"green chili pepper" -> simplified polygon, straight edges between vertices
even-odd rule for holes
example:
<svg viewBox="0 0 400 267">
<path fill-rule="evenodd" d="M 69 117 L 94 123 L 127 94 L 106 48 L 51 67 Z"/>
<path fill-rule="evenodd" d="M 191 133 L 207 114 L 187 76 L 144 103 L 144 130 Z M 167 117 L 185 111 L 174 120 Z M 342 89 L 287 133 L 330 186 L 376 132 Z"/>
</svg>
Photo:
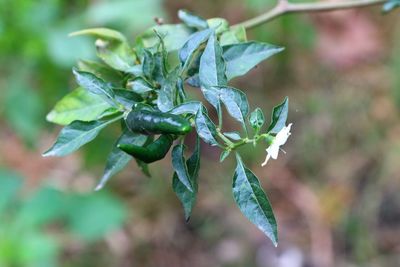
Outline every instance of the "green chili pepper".
<svg viewBox="0 0 400 267">
<path fill-rule="evenodd" d="M 129 113 L 126 119 L 126 123 L 129 129 L 133 132 L 137 132 L 147 134 L 168 134 L 183 135 L 189 133 L 192 129 L 190 123 L 185 119 L 179 115 L 164 113 L 156 111 L 144 110 L 143 109 L 138 111 L 134 110 Z"/>
<path fill-rule="evenodd" d="M 165 157 L 167 153 L 172 145 L 174 138 L 170 135 L 161 135 L 158 139 L 148 145 L 144 147 L 130 144 L 119 144 L 118 147 L 119 148 L 130 155 L 146 163 L 151 163 L 159 160 Z"/>
</svg>

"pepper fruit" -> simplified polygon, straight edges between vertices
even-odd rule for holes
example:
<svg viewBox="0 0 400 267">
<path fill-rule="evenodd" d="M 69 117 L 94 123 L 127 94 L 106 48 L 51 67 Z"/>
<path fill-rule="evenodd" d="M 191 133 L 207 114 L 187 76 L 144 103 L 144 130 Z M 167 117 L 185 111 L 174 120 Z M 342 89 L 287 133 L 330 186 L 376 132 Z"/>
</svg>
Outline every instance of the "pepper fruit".
<svg viewBox="0 0 400 267">
<path fill-rule="evenodd" d="M 165 134 L 184 135 L 190 132 L 192 128 L 189 121 L 178 115 L 147 110 L 142 109 L 140 110 L 134 110 L 129 113 L 126 119 L 126 124 L 132 132 L 137 132 L 145 134 Z"/>
<path fill-rule="evenodd" d="M 165 134 L 160 136 L 157 140 L 144 147 L 130 144 L 118 144 L 118 148 L 132 156 L 146 163 L 151 163 L 163 159 L 169 150 L 173 143 L 174 138 L 171 135 Z"/>
</svg>

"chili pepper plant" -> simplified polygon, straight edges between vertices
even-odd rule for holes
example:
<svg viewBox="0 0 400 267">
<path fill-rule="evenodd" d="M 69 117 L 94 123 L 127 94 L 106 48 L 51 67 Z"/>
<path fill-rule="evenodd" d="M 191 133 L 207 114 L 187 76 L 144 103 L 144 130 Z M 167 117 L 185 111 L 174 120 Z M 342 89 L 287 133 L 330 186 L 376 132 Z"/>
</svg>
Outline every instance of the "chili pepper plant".
<svg viewBox="0 0 400 267">
<path fill-rule="evenodd" d="M 170 150 L 174 172 L 172 176 L 172 188 L 182 203 L 186 220 L 191 216 L 198 190 L 198 177 L 201 159 L 200 154 L 200 140 L 221 150 L 220 162 L 231 155 L 236 158 L 237 165 L 234 171 L 232 189 L 234 198 L 241 212 L 277 245 L 277 226 L 271 205 L 255 174 L 245 166 L 237 148 L 248 145 L 267 147 L 267 155 L 264 166 L 270 158 L 276 159 L 281 147 L 289 137 L 292 124 L 287 124 L 289 98 L 284 99 L 268 114 L 269 120 L 260 108 L 250 106 L 246 94 L 241 90 L 228 85 L 233 78 L 244 75 L 262 61 L 283 51 L 283 47 L 261 42 L 247 40 L 245 30 L 272 18 L 267 16 L 253 19 L 241 24 L 231 26 L 223 18 L 204 19 L 181 9 L 178 14 L 182 24 L 155 25 L 137 37 L 132 45 L 120 32 L 104 28 L 95 28 L 74 32 L 70 36 L 87 35 L 95 37 L 96 54 L 102 61 L 80 60 L 73 70 L 78 87 L 59 101 L 47 116 L 48 121 L 65 126 L 61 131 L 54 145 L 42 155 L 47 156 L 66 156 L 96 138 L 102 129 L 114 123 L 121 124 L 121 132 L 108 157 L 103 175 L 95 190 L 100 190 L 114 174 L 120 171 L 133 159 L 145 174 L 149 175 L 149 164 L 162 160 Z M 223 115 L 224 111 L 238 122 L 238 131 L 224 132 Z M 184 140 L 190 132 L 195 132 L 197 140 L 190 156 L 186 157 Z M 202 92 L 203 99 L 192 99 L 189 95 L 190 90 Z M 215 120 L 208 114 L 212 108 L 217 115 Z M 390 9 L 396 7 L 394 0 Z"/>
</svg>

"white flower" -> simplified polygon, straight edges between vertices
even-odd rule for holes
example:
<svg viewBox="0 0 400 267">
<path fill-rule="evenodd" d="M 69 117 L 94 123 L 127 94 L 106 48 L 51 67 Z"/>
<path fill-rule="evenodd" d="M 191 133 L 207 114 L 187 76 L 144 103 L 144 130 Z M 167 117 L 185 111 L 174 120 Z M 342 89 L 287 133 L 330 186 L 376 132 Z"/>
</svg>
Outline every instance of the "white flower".
<svg viewBox="0 0 400 267">
<path fill-rule="evenodd" d="M 266 149 L 267 153 L 266 159 L 265 160 L 261 165 L 261 166 L 265 166 L 270 158 L 277 159 L 280 148 L 280 146 L 284 145 L 291 134 L 290 132 L 292 124 L 291 122 L 289 125 L 282 128 L 277 134 L 271 145 Z"/>
</svg>

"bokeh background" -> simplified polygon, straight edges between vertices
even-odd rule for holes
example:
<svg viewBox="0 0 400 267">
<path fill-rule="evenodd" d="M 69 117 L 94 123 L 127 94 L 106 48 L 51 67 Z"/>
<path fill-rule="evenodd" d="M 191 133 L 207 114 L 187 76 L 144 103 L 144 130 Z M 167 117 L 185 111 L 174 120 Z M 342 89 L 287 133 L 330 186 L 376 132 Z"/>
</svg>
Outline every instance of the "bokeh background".
<svg viewBox="0 0 400 267">
<path fill-rule="evenodd" d="M 275 249 L 269 240 L 240 214 L 233 200 L 230 187 L 235 162 L 232 158 L 218 165 L 219 152 L 204 145 L 200 182 L 199 200 L 189 223 L 185 223 L 181 206 L 171 189 L 171 168 L 169 159 L 151 165 L 152 179 L 145 178 L 134 164 L 111 180 L 107 188 L 99 193 L 93 192 L 115 137 L 115 129 L 103 131 L 99 139 L 67 158 L 44 159 L 40 155 L 54 140 L 59 128 L 45 121 L 45 115 L 58 99 L 75 87 L 70 70 L 78 58 L 94 58 L 93 40 L 89 38 L 67 38 L 68 33 L 79 29 L 97 26 L 111 27 L 125 33 L 132 42 L 136 34 L 154 24 L 154 17 L 161 17 L 167 22 L 177 22 L 176 13 L 179 8 L 186 8 L 204 17 L 225 17 L 233 24 L 260 14 L 274 4 L 272 0 L 92 0 L 0 0 L 0 267 L 73 267 L 110 266 L 177 267 L 184 266 L 263 267 L 400 266 L 400 18 L 397 10 L 383 17 L 379 7 L 310 15 L 291 15 L 283 17 L 248 32 L 248 38 L 285 46 L 285 52 L 263 63 L 244 77 L 234 80 L 233 84 L 247 93 L 252 107 L 259 106 L 268 112 L 286 96 L 290 98 L 289 121 L 294 123 L 292 135 L 285 147 L 287 154 L 261 168 L 265 155 L 263 147 L 243 151 L 245 162 L 259 177 L 274 207 L 279 227 L 280 245 Z"/>
</svg>

